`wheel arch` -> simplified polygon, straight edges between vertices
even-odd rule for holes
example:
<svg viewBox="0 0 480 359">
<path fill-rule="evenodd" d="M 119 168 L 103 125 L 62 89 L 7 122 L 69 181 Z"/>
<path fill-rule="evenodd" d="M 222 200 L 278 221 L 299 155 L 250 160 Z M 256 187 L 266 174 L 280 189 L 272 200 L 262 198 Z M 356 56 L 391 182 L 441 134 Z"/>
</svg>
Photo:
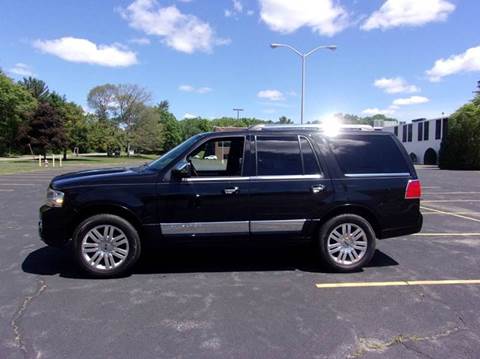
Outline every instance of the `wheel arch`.
<svg viewBox="0 0 480 359">
<path fill-rule="evenodd" d="M 88 205 L 82 208 L 75 214 L 70 224 L 69 233 L 71 236 L 76 228 L 81 222 L 90 217 L 95 215 L 102 214 L 109 214 L 118 216 L 128 221 L 137 231 L 141 239 L 142 237 L 142 226 L 141 222 L 137 216 L 129 209 L 121 205 L 117 204 L 105 204 L 100 203 Z"/>
<path fill-rule="evenodd" d="M 327 214 L 323 216 L 318 223 L 316 230 L 316 234 L 320 230 L 323 225 L 332 218 L 342 214 L 354 214 L 362 217 L 369 222 L 372 227 L 377 238 L 381 238 L 381 228 L 377 218 L 375 214 L 372 210 L 367 207 L 361 205 L 353 204 L 344 204 L 336 207 L 327 212 Z"/>
</svg>

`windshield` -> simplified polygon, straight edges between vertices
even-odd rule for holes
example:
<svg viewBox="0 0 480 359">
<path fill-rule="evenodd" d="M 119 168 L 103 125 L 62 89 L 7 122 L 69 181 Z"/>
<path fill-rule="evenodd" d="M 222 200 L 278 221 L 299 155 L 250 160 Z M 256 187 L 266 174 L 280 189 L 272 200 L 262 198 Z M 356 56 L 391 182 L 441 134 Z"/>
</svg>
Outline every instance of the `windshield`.
<svg viewBox="0 0 480 359">
<path fill-rule="evenodd" d="M 164 155 L 148 164 L 148 167 L 153 168 L 151 169 L 161 170 L 171 163 L 174 160 L 183 152 L 202 137 L 205 135 L 203 134 L 198 134 L 193 136 L 164 154 Z"/>
</svg>

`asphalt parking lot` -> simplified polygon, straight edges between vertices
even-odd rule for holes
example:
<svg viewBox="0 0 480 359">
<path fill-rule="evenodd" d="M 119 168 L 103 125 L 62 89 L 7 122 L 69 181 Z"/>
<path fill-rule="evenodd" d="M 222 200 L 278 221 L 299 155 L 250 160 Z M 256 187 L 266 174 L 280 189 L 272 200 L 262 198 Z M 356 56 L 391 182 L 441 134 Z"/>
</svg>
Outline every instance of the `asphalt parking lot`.
<svg viewBox="0 0 480 359">
<path fill-rule="evenodd" d="M 45 247 L 37 235 L 37 211 L 43 200 L 47 183 L 60 169 L 24 174 L 0 176 L 0 358 L 84 358 L 134 357 L 139 358 L 421 358 L 479 358 L 480 352 L 480 173 L 443 171 L 433 168 L 418 169 L 424 188 L 424 228 L 421 234 L 379 241 L 373 263 L 362 272 L 347 274 L 328 273 L 318 265 L 309 247 L 288 245 L 262 245 L 240 244 L 230 246 L 170 248 L 146 254 L 130 277 L 111 280 L 94 280 L 82 277 L 77 271 L 68 251 Z"/>
</svg>

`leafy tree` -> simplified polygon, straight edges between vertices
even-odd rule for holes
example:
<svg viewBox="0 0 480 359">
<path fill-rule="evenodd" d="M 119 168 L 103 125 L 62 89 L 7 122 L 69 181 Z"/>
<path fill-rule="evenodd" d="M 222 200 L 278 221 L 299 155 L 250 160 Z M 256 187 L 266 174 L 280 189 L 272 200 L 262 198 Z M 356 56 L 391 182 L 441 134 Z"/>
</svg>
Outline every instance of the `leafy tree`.
<svg viewBox="0 0 480 359">
<path fill-rule="evenodd" d="M 104 85 L 93 87 L 89 92 L 87 96 L 87 102 L 89 107 L 94 110 L 98 117 L 102 120 L 106 120 L 110 118 L 114 109 L 114 100 L 116 92 L 116 85 L 110 84 L 104 84 Z"/>
<path fill-rule="evenodd" d="M 448 135 L 443 138 L 441 145 L 439 157 L 439 167 L 442 169 L 467 170 L 480 170 L 480 94 L 471 102 L 463 106 L 459 109 L 449 118 L 448 125 Z"/>
<path fill-rule="evenodd" d="M 159 114 L 160 122 L 162 126 L 164 134 L 163 135 L 163 150 L 167 151 L 179 144 L 182 140 L 182 131 L 181 126 L 173 114 L 168 111 L 169 106 L 167 101 L 163 101 L 155 107 L 155 111 Z"/>
<path fill-rule="evenodd" d="M 49 94 L 49 89 L 45 82 L 41 80 L 29 76 L 28 78 L 24 77 L 19 83 L 20 85 L 30 92 L 33 97 L 40 101 L 45 100 L 47 99 L 50 93 Z"/>
<path fill-rule="evenodd" d="M 49 151 L 58 152 L 64 149 L 67 143 L 67 140 L 62 119 L 58 111 L 48 102 L 44 102 L 39 104 L 36 110 L 32 115 L 28 122 L 22 124 L 19 129 L 18 140 L 23 143 L 31 145 L 33 149 L 45 156 Z"/>
<path fill-rule="evenodd" d="M 125 143 L 125 132 L 112 122 L 99 119 L 96 115 L 89 114 L 86 117 L 88 132 L 88 149 L 98 152 L 106 152 L 110 156 L 114 151 L 123 147 Z"/>
<path fill-rule="evenodd" d="M 145 89 L 137 85 L 131 84 L 119 84 L 115 85 L 109 84 L 94 87 L 89 93 L 87 99 L 89 106 L 95 110 L 100 119 L 111 119 L 124 129 L 127 151 L 129 154 L 132 132 L 134 127 L 146 105 L 151 99 L 151 94 Z"/>
<path fill-rule="evenodd" d="M 139 152 L 148 153 L 158 153 L 162 152 L 164 143 L 164 137 L 163 126 L 160 120 L 160 113 L 153 108 L 146 108 L 142 113 L 139 120 L 134 125 L 132 133 L 132 144 Z"/>
<path fill-rule="evenodd" d="M 209 132 L 213 131 L 213 124 L 210 120 L 201 118 L 193 118 L 191 119 L 184 119 L 180 121 L 182 137 L 182 140 L 185 140 L 197 134 L 205 132 Z"/>
<path fill-rule="evenodd" d="M 26 121 L 30 113 L 36 109 L 37 102 L 30 93 L 21 86 L 15 83 L 9 78 L 2 73 L 0 73 L 0 155 L 4 155 L 6 153 L 10 153 L 16 148 L 16 138 L 18 133 L 18 129 L 21 124 Z"/>
<path fill-rule="evenodd" d="M 293 124 L 294 122 L 290 119 L 285 116 L 281 116 L 278 121 L 279 124 Z"/>
</svg>

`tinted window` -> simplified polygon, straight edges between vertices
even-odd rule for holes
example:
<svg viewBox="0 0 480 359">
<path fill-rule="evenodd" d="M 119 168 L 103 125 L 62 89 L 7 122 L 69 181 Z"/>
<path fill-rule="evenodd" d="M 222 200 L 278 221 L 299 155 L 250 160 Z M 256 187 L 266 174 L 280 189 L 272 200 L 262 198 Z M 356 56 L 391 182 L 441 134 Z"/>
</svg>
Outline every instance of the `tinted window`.
<svg viewBox="0 0 480 359">
<path fill-rule="evenodd" d="M 408 142 L 412 142 L 413 127 L 412 124 L 408 124 Z"/>
<path fill-rule="evenodd" d="M 257 158 L 257 175 L 301 175 L 303 174 L 299 143 L 297 136 L 267 137 L 258 136 L 256 140 Z"/>
<path fill-rule="evenodd" d="M 408 126 L 404 125 L 402 127 L 402 142 L 406 142 L 407 138 L 407 127 Z"/>
<path fill-rule="evenodd" d="M 315 154 L 309 142 L 306 138 L 302 137 L 300 139 L 301 150 L 303 159 L 304 173 L 305 175 L 314 174 L 320 174 L 321 172 L 319 168 Z"/>
<path fill-rule="evenodd" d="M 395 126 L 394 128 L 394 132 L 395 136 L 398 136 L 398 126 Z"/>
<path fill-rule="evenodd" d="M 393 173 L 407 173 L 409 170 L 407 163 L 400 150 L 394 141 L 390 136 L 360 135 L 343 135 L 338 138 L 331 140 L 331 146 L 337 160 L 341 168 L 345 174 Z"/>
</svg>

